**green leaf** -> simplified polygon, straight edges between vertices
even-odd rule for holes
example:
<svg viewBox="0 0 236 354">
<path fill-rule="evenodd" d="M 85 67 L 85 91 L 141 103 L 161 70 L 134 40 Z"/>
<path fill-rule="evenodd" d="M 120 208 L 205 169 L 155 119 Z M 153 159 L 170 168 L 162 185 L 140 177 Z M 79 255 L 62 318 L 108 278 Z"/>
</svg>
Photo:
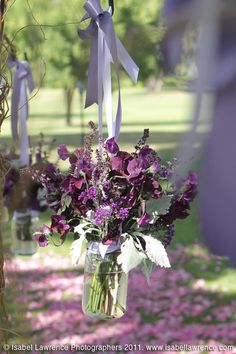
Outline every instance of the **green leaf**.
<svg viewBox="0 0 236 354">
<path fill-rule="evenodd" d="M 172 197 L 170 196 L 164 196 L 158 199 L 152 199 L 148 201 L 146 201 L 146 212 L 152 216 L 151 222 L 149 223 L 154 223 L 158 218 L 159 215 L 165 215 L 168 211 L 171 204 L 171 201 Z"/>
<path fill-rule="evenodd" d="M 68 208 L 70 205 L 72 200 L 71 196 L 67 195 L 64 200 L 64 205 Z"/>
</svg>

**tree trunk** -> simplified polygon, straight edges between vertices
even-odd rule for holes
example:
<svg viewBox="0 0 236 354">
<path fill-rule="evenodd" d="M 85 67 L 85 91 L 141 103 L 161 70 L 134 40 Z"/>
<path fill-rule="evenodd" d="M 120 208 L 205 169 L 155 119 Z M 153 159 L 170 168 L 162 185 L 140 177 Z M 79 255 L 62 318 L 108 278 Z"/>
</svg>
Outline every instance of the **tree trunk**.
<svg viewBox="0 0 236 354">
<path fill-rule="evenodd" d="M 64 88 L 66 104 L 66 121 L 67 125 L 71 125 L 72 105 L 73 96 L 74 92 L 74 88 Z"/>
<path fill-rule="evenodd" d="M 0 343 L 6 343 L 7 341 L 7 337 L 8 317 L 7 312 L 4 301 L 5 282 L 4 271 L 4 255 L 2 235 L 2 229 L 3 231 L 2 222 L 3 200 L 3 196 L 4 178 L 6 171 L 6 167 L 3 159 L 0 155 Z"/>
<path fill-rule="evenodd" d="M 5 281 L 4 274 L 4 258 L 2 236 L 2 227 L 1 222 L 3 207 L 3 197 L 4 179 L 6 171 L 6 168 L 4 160 L 0 154 L 0 343 L 2 344 L 7 343 L 7 336 L 8 318 L 6 309 L 4 301 Z M 0 132 L 1 130 L 1 126 L 6 114 L 5 107 L 6 109 L 6 101 L 9 88 L 4 76 L 5 62 L 4 58 L 2 58 L 3 34 L 4 30 L 4 19 L 6 7 L 8 0 L 0 0 L 0 78 L 3 83 L 5 80 L 5 85 L 1 86 L 0 91 Z"/>
</svg>

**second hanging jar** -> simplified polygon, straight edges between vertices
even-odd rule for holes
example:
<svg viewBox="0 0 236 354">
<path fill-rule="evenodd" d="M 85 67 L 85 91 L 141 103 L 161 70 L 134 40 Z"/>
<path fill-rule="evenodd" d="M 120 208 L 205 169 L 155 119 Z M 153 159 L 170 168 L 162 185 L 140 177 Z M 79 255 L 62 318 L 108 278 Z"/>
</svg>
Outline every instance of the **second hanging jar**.
<svg viewBox="0 0 236 354">
<path fill-rule="evenodd" d="M 14 254 L 19 255 L 33 255 L 37 250 L 37 245 L 33 238 L 33 232 L 35 231 L 36 219 L 39 219 L 34 216 L 33 218 L 29 210 L 23 213 L 15 211 L 13 215 L 11 228 L 12 234 L 12 250 Z"/>
</svg>

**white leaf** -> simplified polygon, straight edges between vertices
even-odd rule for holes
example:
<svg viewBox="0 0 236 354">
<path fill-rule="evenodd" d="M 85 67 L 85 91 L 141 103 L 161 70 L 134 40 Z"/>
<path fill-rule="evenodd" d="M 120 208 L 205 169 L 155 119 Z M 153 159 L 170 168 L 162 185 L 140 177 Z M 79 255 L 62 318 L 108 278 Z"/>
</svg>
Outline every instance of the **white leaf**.
<svg viewBox="0 0 236 354">
<path fill-rule="evenodd" d="M 78 235 L 82 235 L 86 233 L 86 231 L 82 228 L 86 225 L 82 223 L 81 223 L 75 227 L 74 228 L 74 232 L 80 234 Z"/>
<path fill-rule="evenodd" d="M 85 237 L 85 233 L 81 235 L 79 239 L 75 240 L 72 244 L 70 249 L 71 251 L 71 256 L 72 262 L 74 265 L 78 264 L 79 260 L 79 259 L 81 255 L 82 250 L 84 241 L 86 240 Z"/>
<path fill-rule="evenodd" d="M 132 237 L 128 236 L 127 235 L 127 239 L 122 243 L 121 248 L 121 254 L 117 257 L 117 261 L 119 265 L 120 263 L 122 267 L 122 270 L 126 273 L 127 273 L 132 269 L 139 265 L 142 261 L 142 260 L 146 258 L 145 254 L 141 252 L 139 252 L 135 246 L 134 242 Z"/>
<path fill-rule="evenodd" d="M 143 239 L 145 240 L 146 244 L 146 248 L 145 252 L 148 258 L 154 263 L 159 266 L 167 268 L 171 267 L 168 256 L 164 247 L 162 243 L 158 240 L 149 235 L 143 235 Z"/>
</svg>

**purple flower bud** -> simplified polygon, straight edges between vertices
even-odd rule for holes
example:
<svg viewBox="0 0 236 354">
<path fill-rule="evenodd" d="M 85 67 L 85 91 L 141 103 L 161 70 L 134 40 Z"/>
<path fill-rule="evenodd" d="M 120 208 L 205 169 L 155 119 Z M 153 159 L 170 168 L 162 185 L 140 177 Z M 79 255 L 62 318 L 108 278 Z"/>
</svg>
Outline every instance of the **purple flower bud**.
<svg viewBox="0 0 236 354">
<path fill-rule="evenodd" d="M 194 185 L 198 185 L 198 176 L 196 172 L 192 171 L 190 171 L 189 174 L 188 179 L 190 184 Z"/>
<path fill-rule="evenodd" d="M 61 144 L 58 148 L 57 151 L 60 158 L 60 159 L 65 160 L 70 156 L 70 154 L 65 144 Z"/>
<path fill-rule="evenodd" d="M 114 137 L 109 139 L 108 139 L 105 144 L 105 148 L 108 153 L 115 154 L 119 151 L 119 147 L 116 142 Z"/>
<path fill-rule="evenodd" d="M 35 241 L 37 241 L 40 247 L 46 247 L 48 245 L 48 241 L 46 235 L 45 236 L 42 232 L 42 234 L 35 235 L 34 237 Z"/>
<path fill-rule="evenodd" d="M 142 216 L 138 221 L 138 225 L 140 226 L 144 226 L 148 224 L 149 224 L 151 218 L 149 214 L 145 212 Z"/>
</svg>

